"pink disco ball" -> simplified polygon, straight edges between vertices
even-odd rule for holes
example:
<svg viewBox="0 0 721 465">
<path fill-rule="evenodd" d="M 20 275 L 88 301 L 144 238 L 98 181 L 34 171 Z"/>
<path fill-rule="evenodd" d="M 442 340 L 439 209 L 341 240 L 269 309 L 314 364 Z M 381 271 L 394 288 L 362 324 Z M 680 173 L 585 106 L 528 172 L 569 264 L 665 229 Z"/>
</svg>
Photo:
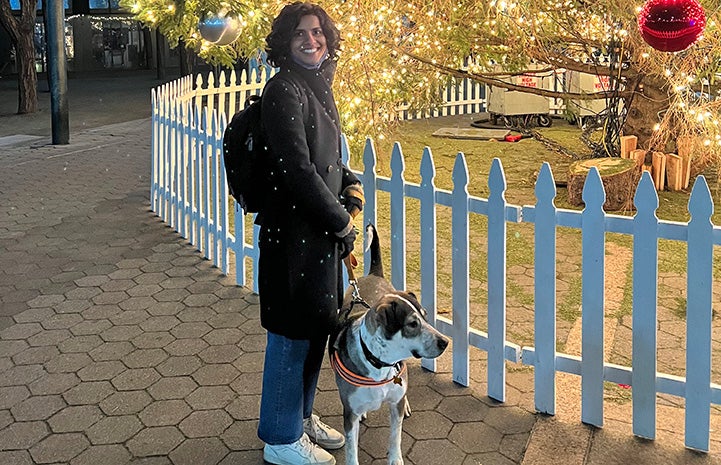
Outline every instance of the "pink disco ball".
<svg viewBox="0 0 721 465">
<path fill-rule="evenodd" d="M 704 11 L 698 0 L 649 0 L 643 7 L 638 17 L 638 25 L 643 39 L 652 47 L 657 50 L 667 52 L 676 52 L 686 49 L 695 42 L 703 33 L 706 23 L 706 19 Z"/>
</svg>

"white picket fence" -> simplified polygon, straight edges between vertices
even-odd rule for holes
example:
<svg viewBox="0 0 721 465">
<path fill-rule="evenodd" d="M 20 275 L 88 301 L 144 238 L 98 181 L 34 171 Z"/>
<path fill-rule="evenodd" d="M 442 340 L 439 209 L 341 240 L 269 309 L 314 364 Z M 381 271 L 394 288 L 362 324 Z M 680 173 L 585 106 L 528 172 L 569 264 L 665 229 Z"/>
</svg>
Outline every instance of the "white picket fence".
<svg viewBox="0 0 721 465">
<path fill-rule="evenodd" d="M 376 155 L 372 142 L 368 140 L 363 155 L 364 170 L 358 174 L 363 183 L 367 200 L 363 221 L 377 223 L 379 191 L 387 193 L 390 200 L 391 280 L 397 288 L 406 288 L 406 203 L 413 198 L 420 203 L 420 279 L 422 303 L 429 311 L 431 321 L 452 340 L 453 381 L 469 386 L 469 348 L 474 347 L 487 352 L 488 396 L 504 402 L 506 394 L 506 360 L 534 366 L 536 410 L 554 415 L 556 406 L 556 371 L 581 375 L 582 422 L 602 427 L 604 381 L 632 386 L 633 434 L 652 439 L 656 436 L 656 394 L 665 393 L 685 399 L 685 446 L 702 451 L 709 451 L 711 404 L 721 405 L 721 386 L 711 382 L 713 247 L 721 244 L 721 229 L 710 222 L 713 207 L 710 191 L 703 176 L 697 178 L 689 201 L 690 223 L 659 221 L 655 214 L 659 201 L 649 174 L 644 173 L 635 197 L 636 215 L 631 217 L 606 214 L 601 207 L 606 199 L 598 172 L 592 168 L 584 189 L 585 210 L 579 212 L 555 208 L 556 187 L 549 165 L 542 165 L 536 186 L 536 205 L 520 207 L 505 201 L 506 182 L 500 160 L 494 160 L 489 177 L 489 199 L 468 195 L 468 171 L 464 155 L 459 153 L 455 161 L 452 190 L 437 189 L 434 184 L 435 165 L 429 148 L 423 152 L 419 185 L 405 181 L 402 148 L 396 143 L 391 158 L 392 175 L 387 178 L 375 174 Z M 153 127 L 151 209 L 189 241 L 226 274 L 230 272 L 230 253 L 235 254 L 235 274 L 238 285 L 247 285 L 246 260 L 257 270 L 257 225 L 249 238 L 245 233 L 245 217 L 234 202 L 235 224 L 229 225 L 229 204 L 222 157 L 222 134 L 228 120 L 223 110 L 238 108 L 248 94 L 260 92 L 266 73 L 242 75 L 238 85 L 233 74 L 228 85 L 222 73 L 218 88 L 185 78 L 152 90 L 152 123 Z M 661 238 L 687 243 L 686 378 L 657 372 L 658 243 Z M 604 360 L 604 309 L 605 235 L 610 232 L 633 236 L 633 368 L 609 363 Z M 535 240 L 534 279 L 535 347 L 522 347 L 506 339 L 506 223 L 533 223 Z M 582 233 L 582 357 L 556 352 L 556 236 L 558 227 L 575 228 Z M 469 248 L 471 231 L 468 227 L 474 214 L 487 217 L 488 332 L 470 326 Z M 436 315 L 438 287 L 437 267 L 438 207 L 451 208 L 452 252 L 452 320 Z M 462 105 L 469 105 L 466 96 L 452 90 L 447 96 L 461 95 Z M 435 371 L 435 361 L 423 360 L 424 367 Z M 343 140 L 344 158 L 349 159 L 347 145 Z M 257 278 L 253 276 L 250 285 L 257 291 Z"/>
</svg>

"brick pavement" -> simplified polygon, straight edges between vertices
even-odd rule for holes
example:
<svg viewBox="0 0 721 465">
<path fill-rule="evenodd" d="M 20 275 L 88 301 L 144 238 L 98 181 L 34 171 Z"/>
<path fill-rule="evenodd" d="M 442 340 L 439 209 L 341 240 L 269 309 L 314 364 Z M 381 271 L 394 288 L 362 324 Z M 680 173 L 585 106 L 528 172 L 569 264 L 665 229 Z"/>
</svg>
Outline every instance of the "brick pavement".
<svg viewBox="0 0 721 465">
<path fill-rule="evenodd" d="M 0 157 L 3 179 L 0 189 L 0 304 L 0 464 L 224 464 L 261 464 L 261 445 L 256 431 L 265 335 L 259 323 L 257 297 L 211 266 L 197 251 L 150 212 L 148 202 L 149 143 L 150 121 L 143 119 L 75 133 L 69 146 L 22 144 L 4 149 Z M 483 394 L 481 358 L 473 362 L 481 382 L 474 388 L 461 388 L 451 381 L 448 356 L 441 359 L 442 373 L 434 376 L 412 363 L 410 400 L 415 414 L 405 422 L 403 444 L 409 465 L 477 463 L 503 465 L 520 463 L 536 418 L 530 411 L 526 393 L 510 388 L 513 399 L 504 405 L 492 401 Z M 385 412 L 371 415 L 362 430 L 362 463 L 383 463 L 388 426 Z M 332 425 L 341 427 L 340 405 L 330 368 L 323 368 L 316 410 Z"/>
</svg>

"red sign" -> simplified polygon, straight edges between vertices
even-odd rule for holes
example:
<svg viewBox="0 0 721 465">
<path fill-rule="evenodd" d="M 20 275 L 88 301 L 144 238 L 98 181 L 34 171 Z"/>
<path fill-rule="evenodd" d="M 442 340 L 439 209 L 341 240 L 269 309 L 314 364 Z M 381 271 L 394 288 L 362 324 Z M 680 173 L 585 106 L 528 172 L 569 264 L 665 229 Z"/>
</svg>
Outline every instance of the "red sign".
<svg viewBox="0 0 721 465">
<path fill-rule="evenodd" d="M 610 88 L 610 77 L 608 76 L 596 76 L 595 83 L 595 91 L 608 91 Z"/>
<path fill-rule="evenodd" d="M 519 76 L 518 79 L 518 85 L 527 87 L 531 87 L 536 88 L 537 84 L 538 78 L 531 76 Z"/>
</svg>

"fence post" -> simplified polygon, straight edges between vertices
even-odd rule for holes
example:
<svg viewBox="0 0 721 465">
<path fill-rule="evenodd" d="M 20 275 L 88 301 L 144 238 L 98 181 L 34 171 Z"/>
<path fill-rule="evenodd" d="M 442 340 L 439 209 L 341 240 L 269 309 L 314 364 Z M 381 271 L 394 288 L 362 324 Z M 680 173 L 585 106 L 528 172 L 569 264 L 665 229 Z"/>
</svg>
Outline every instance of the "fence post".
<svg viewBox="0 0 721 465">
<path fill-rule="evenodd" d="M 502 164 L 499 158 L 493 158 L 489 175 L 488 230 L 487 264 L 488 276 L 488 396 L 501 402 L 505 402 L 505 383 L 506 379 L 505 362 L 506 312 L 506 228 L 505 212 L 506 201 L 504 196 L 506 185 Z"/>
<path fill-rule="evenodd" d="M 535 407 L 537 411 L 555 416 L 556 326 L 556 208 L 554 202 L 557 193 L 550 165 L 543 163 L 536 182 L 535 191 L 537 202 L 535 208 L 534 244 L 543 244 L 543 247 L 534 247 L 534 300 L 535 304 L 534 329 L 535 355 L 534 371 Z"/>
<path fill-rule="evenodd" d="M 364 172 L 361 176 L 366 201 L 363 212 L 364 226 L 370 223 L 377 225 L 377 183 L 375 168 L 376 164 L 376 154 L 372 140 L 367 137 L 364 149 L 363 156 Z M 370 249 L 365 250 L 364 261 L 364 274 L 368 274 L 370 270 Z"/>
<path fill-rule="evenodd" d="M 430 147 L 424 147 L 420 170 L 421 177 L 420 192 L 420 242 L 421 304 L 426 309 L 428 321 L 436 327 L 437 283 L 436 232 L 435 184 L 434 186 L 435 169 Z M 437 364 L 435 359 L 424 359 L 420 362 L 423 368 L 435 372 Z"/>
<path fill-rule="evenodd" d="M 711 377 L 712 297 L 713 269 L 713 225 L 710 219 L 713 212 L 713 205 L 710 192 L 704 176 L 698 176 L 694 183 L 689 203 L 689 210 L 691 217 L 688 227 L 687 304 L 686 391 L 685 443 L 687 447 L 708 452 L 709 446 L 710 411 L 711 391 L 710 387 Z"/>
<path fill-rule="evenodd" d="M 582 386 L 582 422 L 600 427 L 603 423 L 604 341 L 604 291 L 605 235 L 605 214 L 602 207 L 605 202 L 605 194 L 600 176 L 596 167 L 592 167 L 587 176 L 582 195 L 585 206 L 582 216 L 582 359 L 581 364 Z"/>
<path fill-rule="evenodd" d="M 655 213 L 659 205 L 658 196 L 649 172 L 644 172 L 638 185 L 634 200 L 637 212 L 634 218 L 633 241 L 633 294 L 632 317 L 632 366 L 633 434 L 649 439 L 655 439 L 656 416 L 657 320 L 658 246 L 658 219 Z"/>
<path fill-rule="evenodd" d="M 453 348 L 452 357 L 453 363 L 453 381 L 464 386 L 469 386 L 469 241 L 469 203 L 467 187 L 468 179 L 468 173 L 463 152 L 459 152 L 456 158 L 452 175 L 454 187 L 452 193 L 452 282 L 453 326 L 452 332 Z"/>
<path fill-rule="evenodd" d="M 405 260 L 406 254 L 405 199 L 405 184 L 403 176 L 404 170 L 404 162 L 400 144 L 396 142 L 393 147 L 391 159 L 390 204 L 391 230 L 391 282 L 396 289 L 406 289 L 406 264 Z"/>
</svg>

